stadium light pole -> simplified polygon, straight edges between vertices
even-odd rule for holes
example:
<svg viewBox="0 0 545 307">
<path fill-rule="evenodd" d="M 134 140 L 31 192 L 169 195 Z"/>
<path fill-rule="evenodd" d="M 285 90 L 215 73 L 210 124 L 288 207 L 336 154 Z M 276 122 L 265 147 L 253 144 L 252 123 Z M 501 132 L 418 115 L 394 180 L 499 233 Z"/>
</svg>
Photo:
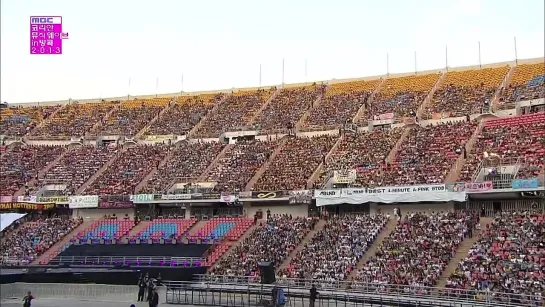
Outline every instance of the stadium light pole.
<svg viewBox="0 0 545 307">
<path fill-rule="evenodd" d="M 128 89 L 127 100 L 131 99 L 130 98 L 131 81 L 131 80 L 130 76 L 129 78 L 128 81 Z"/>
<path fill-rule="evenodd" d="M 259 88 L 263 87 L 262 86 L 262 64 L 260 64 L 259 67 Z"/>
<path fill-rule="evenodd" d="M 386 56 L 386 61 L 387 77 L 389 77 L 389 54 L 387 51 Z"/>
<path fill-rule="evenodd" d="M 445 49 L 445 66 L 447 72 L 448 70 L 448 47 L 446 44 Z"/>
<path fill-rule="evenodd" d="M 417 53 L 418 52 L 414 51 L 414 63 L 415 75 L 417 75 Z"/>
<path fill-rule="evenodd" d="M 156 81 L 156 99 L 158 96 L 158 89 L 159 83 L 159 79 L 157 76 Z"/>
<path fill-rule="evenodd" d="M 285 60 L 283 57 L 282 62 L 282 88 L 284 88 L 285 74 Z"/>
<path fill-rule="evenodd" d="M 181 79 L 181 89 L 180 94 L 182 95 L 183 93 L 184 79 L 184 75 L 182 72 Z"/>
<path fill-rule="evenodd" d="M 478 53 L 479 65 L 480 69 L 482 69 L 481 54 L 481 44 L 479 40 L 478 45 Z"/>
<path fill-rule="evenodd" d="M 515 60 L 515 64 L 518 65 L 518 61 L 517 46 L 516 36 L 514 36 L 514 44 Z"/>
</svg>

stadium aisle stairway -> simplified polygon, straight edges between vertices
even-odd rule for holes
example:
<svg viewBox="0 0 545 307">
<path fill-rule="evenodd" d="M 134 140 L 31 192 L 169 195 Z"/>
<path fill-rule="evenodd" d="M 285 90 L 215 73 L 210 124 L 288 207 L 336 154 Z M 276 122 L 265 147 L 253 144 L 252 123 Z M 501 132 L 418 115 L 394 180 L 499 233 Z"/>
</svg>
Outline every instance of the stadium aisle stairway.
<svg viewBox="0 0 545 307">
<path fill-rule="evenodd" d="M 473 238 L 467 238 L 460 244 L 455 255 L 451 260 L 448 265 L 443 272 L 438 282 L 437 287 L 444 288 L 446 284 L 447 280 L 454 272 L 458 266 L 461 260 L 467 257 L 469 251 L 472 247 L 479 239 L 480 231 L 474 231 Z M 480 219 L 481 229 L 487 229 L 487 226 L 493 222 L 493 218 L 484 218 L 484 217 Z"/>
<path fill-rule="evenodd" d="M 278 271 L 281 269 L 287 269 L 293 258 L 294 257 L 301 251 L 302 251 L 305 246 L 306 245 L 311 242 L 312 238 L 320 231 L 323 229 L 327 222 L 324 220 L 319 220 L 314 229 L 311 230 L 294 250 L 292 250 L 290 254 L 283 262 L 278 268 L 274 268 Z"/>
<path fill-rule="evenodd" d="M 75 237 L 78 233 L 82 232 L 90 227 L 94 223 L 91 221 L 85 221 L 77 227 L 70 233 L 61 240 L 56 243 L 49 249 L 37 258 L 30 264 L 34 265 L 43 264 L 48 264 L 49 260 L 55 257 L 63 247 L 70 244 L 70 240 Z"/>
<path fill-rule="evenodd" d="M 149 225 L 153 222 L 151 221 L 142 221 L 132 229 L 131 230 L 128 235 L 130 237 L 136 237 L 138 233 L 142 232 L 149 227 Z"/>
<path fill-rule="evenodd" d="M 360 271 L 368 260 L 375 255 L 378 248 L 383 242 L 385 238 L 386 238 L 395 230 L 397 223 L 396 218 L 392 216 L 389 221 L 372 244 L 369 247 L 369 248 L 362 257 L 357 264 L 356 268 L 352 270 L 350 274 L 347 278 L 347 280 L 353 280 L 358 271 Z"/>
</svg>

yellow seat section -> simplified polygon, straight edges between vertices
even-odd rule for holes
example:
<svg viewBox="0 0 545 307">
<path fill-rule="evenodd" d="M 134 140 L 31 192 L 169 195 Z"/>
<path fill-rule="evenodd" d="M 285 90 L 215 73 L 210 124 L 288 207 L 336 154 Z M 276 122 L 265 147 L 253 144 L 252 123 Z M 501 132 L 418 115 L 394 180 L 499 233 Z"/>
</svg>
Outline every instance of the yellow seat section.
<svg viewBox="0 0 545 307">
<path fill-rule="evenodd" d="M 340 94 L 347 94 L 359 92 L 371 92 L 375 90 L 375 89 L 381 81 L 381 79 L 376 79 L 374 80 L 365 80 L 337 83 L 333 84 L 327 89 L 325 97 L 334 96 Z"/>
<path fill-rule="evenodd" d="M 0 109 L 0 135 L 4 135 L 7 137 L 22 137 L 28 133 L 42 121 L 61 106 L 34 106 L 30 107 L 14 106 L 12 107 L 4 108 Z"/>
<path fill-rule="evenodd" d="M 508 86 L 502 90 L 500 101 L 502 103 L 514 102 L 527 99 L 536 99 L 545 97 L 544 80 L 545 82 L 545 63 L 541 62 L 542 63 L 528 64 L 523 64 L 516 66 Z"/>
<path fill-rule="evenodd" d="M 102 119 L 115 107 L 120 103 L 116 101 L 102 101 L 104 102 L 84 103 L 72 103 L 67 105 L 62 108 L 48 121 L 42 126 L 36 129 L 30 137 L 34 139 L 53 139 L 51 140 L 69 139 L 72 137 L 82 137 L 88 131 L 98 122 Z"/>
<path fill-rule="evenodd" d="M 440 87 L 434 94 L 433 98 L 426 111 L 426 116 L 431 117 L 457 117 L 480 113 L 485 103 L 491 101 L 498 87 L 504 79 L 510 68 L 509 66 L 479 69 L 474 70 L 458 71 L 449 71 Z"/>
</svg>

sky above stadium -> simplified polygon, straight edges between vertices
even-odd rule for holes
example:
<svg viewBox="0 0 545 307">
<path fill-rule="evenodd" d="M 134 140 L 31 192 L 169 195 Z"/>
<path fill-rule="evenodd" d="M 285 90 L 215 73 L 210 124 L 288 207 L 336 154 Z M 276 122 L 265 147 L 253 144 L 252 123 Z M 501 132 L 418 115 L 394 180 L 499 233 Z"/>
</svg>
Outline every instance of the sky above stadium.
<svg viewBox="0 0 545 307">
<path fill-rule="evenodd" d="M 390 73 L 414 72 L 416 50 L 416 69 L 420 71 L 445 68 L 445 46 L 448 46 L 448 66 L 453 67 L 479 64 L 479 40 L 482 64 L 515 60 L 514 39 L 516 35 L 518 59 L 544 56 L 544 0 L 460 0 L 444 1 L 422 0 L 335 0 L 262 1 L 250 0 L 211 1 L 161 0 L 154 1 L 132 0 L 97 0 L 91 1 L 47 0 L 1 0 L 1 84 L 0 99 L 9 103 L 112 97 L 161 93 L 169 93 L 259 86 L 261 64 L 261 86 L 276 85 L 282 83 L 282 62 L 285 58 L 284 82 L 289 83 L 383 75 L 387 72 L 387 52 Z M 30 35 L 29 16 L 63 16 L 63 31 L 69 33 L 69 39 L 63 41 L 63 55 L 31 55 L 29 45 Z"/>
</svg>

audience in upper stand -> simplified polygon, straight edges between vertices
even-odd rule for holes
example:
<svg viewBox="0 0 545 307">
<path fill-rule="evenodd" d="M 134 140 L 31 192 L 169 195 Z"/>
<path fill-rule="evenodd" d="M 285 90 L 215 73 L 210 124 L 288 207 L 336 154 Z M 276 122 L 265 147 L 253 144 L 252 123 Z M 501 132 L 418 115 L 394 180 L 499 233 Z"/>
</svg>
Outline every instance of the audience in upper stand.
<svg viewBox="0 0 545 307">
<path fill-rule="evenodd" d="M 358 262 L 389 220 L 385 215 L 367 216 L 336 216 L 327 221 L 327 223 L 298 254 L 294 256 L 288 269 L 278 273 L 283 277 L 320 280 L 325 281 L 340 281 L 345 280 L 356 267 Z"/>
<path fill-rule="evenodd" d="M 17 145 L 0 156 L 0 173 L 2 178 L 0 181 L 0 195 L 12 195 L 22 187 L 27 185 L 30 180 L 36 179 L 40 171 L 64 152 L 65 147 L 59 146 L 27 146 Z"/>
<path fill-rule="evenodd" d="M 255 91 L 240 91 L 228 96 L 206 119 L 196 133 L 196 137 L 212 137 L 217 138 L 224 132 L 244 130 L 254 130 L 253 124 L 260 109 L 271 96 L 275 92 L 276 88 L 272 88 L 268 90 L 262 89 Z"/>
<path fill-rule="evenodd" d="M 144 135 L 187 135 L 196 124 L 211 111 L 213 107 L 217 104 L 224 98 L 224 94 L 208 94 L 210 95 L 188 96 L 179 97 L 177 102 L 171 105 L 169 109 L 165 112 L 145 131 Z"/>
<path fill-rule="evenodd" d="M 378 85 L 382 81 L 379 79 L 368 81 L 359 81 L 339 83 L 332 84 L 326 91 L 325 97 L 322 98 L 319 104 L 316 108 L 311 109 L 310 114 L 303 124 L 305 130 L 333 130 L 348 122 L 352 122 L 358 112 L 367 102 L 372 92 Z"/>
<path fill-rule="evenodd" d="M 390 130 L 380 130 L 378 129 L 368 133 L 344 134 L 339 145 L 326 162 L 322 177 L 318 183 L 323 183 L 325 176 L 336 170 L 345 170 L 356 169 L 357 173 L 357 179 L 355 185 L 374 185 L 380 181 L 381 171 L 385 162 L 386 158 L 397 142 L 403 133 L 403 129 L 399 128 L 395 128 Z"/>
<path fill-rule="evenodd" d="M 416 112 L 430 91 L 436 83 L 441 75 L 438 72 L 437 74 L 415 75 L 397 78 L 388 78 L 383 85 L 378 93 L 374 96 L 373 101 L 367 114 L 367 119 L 370 120 L 384 116 L 389 117 L 388 114 L 393 114 L 394 117 L 405 117 L 409 116 L 411 112 Z"/>
<path fill-rule="evenodd" d="M 433 98 L 430 102 L 427 109 L 426 116 L 435 118 L 458 117 L 481 113 L 483 109 L 486 105 L 490 106 L 495 93 L 510 69 L 507 65 L 503 67 L 463 71 L 454 71 L 448 72 L 439 89 L 434 93 Z"/>
<path fill-rule="evenodd" d="M 39 181 L 41 186 L 49 184 L 62 185 L 66 185 L 64 192 L 68 195 L 73 195 L 80 186 L 82 185 L 114 156 L 118 150 L 117 148 L 108 146 L 82 146 L 73 149 L 62 157 Z"/>
<path fill-rule="evenodd" d="M 277 216 L 275 215 L 268 218 L 265 224 L 257 227 L 253 232 L 226 255 L 219 260 L 211 271 L 211 275 L 250 276 L 259 276 L 259 271 L 258 262 L 272 262 L 275 268 L 278 268 L 282 263 L 312 229 L 316 226 L 317 220 L 313 218 L 296 218 L 286 215 Z"/>
<path fill-rule="evenodd" d="M 102 119 L 99 125 L 91 131 L 90 135 L 122 135 L 130 138 L 134 137 L 154 119 L 170 102 L 173 98 L 135 99 L 133 100 L 125 101 L 108 116 Z"/>
<path fill-rule="evenodd" d="M 216 165 L 207 174 L 208 181 L 213 181 L 217 182 L 214 190 L 218 192 L 228 192 L 243 191 L 248 183 L 259 169 L 268 159 L 274 150 L 277 143 L 276 141 L 266 141 L 254 140 L 252 141 L 239 141 L 226 150 L 225 155 L 218 160 Z"/>
<path fill-rule="evenodd" d="M 149 193 L 164 193 L 175 183 L 184 183 L 198 178 L 206 169 L 223 149 L 225 144 L 218 142 L 205 142 L 193 143 L 185 142 L 182 144 L 178 145 L 172 150 L 172 154 L 165 164 L 161 165 L 157 171 L 147 183 L 144 192 Z"/>
<path fill-rule="evenodd" d="M 64 106 L 42 125 L 36 128 L 28 138 L 35 139 L 57 139 L 68 140 L 72 137 L 82 138 L 97 123 L 101 121 L 111 110 L 119 105 L 119 101 L 115 101 L 109 102 L 104 101 L 95 103 L 81 103 L 75 102 Z"/>
<path fill-rule="evenodd" d="M 465 145 L 475 131 L 477 125 L 475 122 L 459 121 L 445 123 L 435 126 L 417 127 L 411 129 L 407 137 L 401 145 L 397 152 L 394 162 L 390 165 L 386 165 L 382 181 L 379 185 L 386 186 L 412 185 L 425 184 L 438 184 L 443 183 L 459 155 L 463 154 Z"/>
<path fill-rule="evenodd" d="M 523 64 L 516 66 L 508 86 L 501 91 L 500 103 L 507 103 L 534 99 L 545 98 L 545 63 L 538 63 L 536 64 Z"/>
<path fill-rule="evenodd" d="M 476 217 L 460 212 L 444 212 L 436 213 L 432 212 L 428 215 L 420 213 L 409 213 L 399 222 L 395 229 L 383 242 L 378 248 L 375 255 L 369 259 L 361 270 L 357 272 L 356 280 L 360 282 L 391 285 L 395 284 L 416 287 L 430 287 L 435 286 L 437 281 L 455 253 L 459 245 L 464 239 L 468 231 L 468 220 L 475 222 Z"/>
<path fill-rule="evenodd" d="M 38 125 L 42 121 L 49 117 L 54 112 L 60 107 L 58 106 L 35 106 L 31 107 L 13 106 L 15 107 L 1 108 L 0 111 L 0 135 L 4 135 L 7 137 L 23 137 Z"/>
<path fill-rule="evenodd" d="M 0 265 L 28 265 L 47 250 L 82 223 L 83 219 L 71 219 L 64 216 L 60 217 L 40 219 L 34 222 L 28 222 L 20 226 L 5 238 L 0 245 Z"/>
<path fill-rule="evenodd" d="M 478 139 L 475 143 L 467 160 L 465 165 L 462 170 L 460 176 L 460 181 L 472 181 L 475 172 L 481 161 L 487 160 L 492 164 L 500 160 L 502 164 L 514 164 L 520 156 L 522 166 L 518 169 L 517 178 L 536 178 L 545 165 L 545 145 L 544 141 L 545 135 L 545 113 L 538 113 L 512 118 L 507 118 L 487 121 Z"/>
<path fill-rule="evenodd" d="M 292 137 L 288 139 L 274 159 L 269 165 L 265 172 L 259 179 L 253 188 L 255 190 L 271 191 L 278 190 L 292 190 L 305 189 L 308 181 L 316 169 L 324 160 L 329 151 L 338 139 L 338 136 L 330 135 L 323 135 L 310 138 L 308 137 Z"/>
<path fill-rule="evenodd" d="M 447 281 L 447 287 L 461 289 L 474 289 L 490 294 L 495 300 L 514 302 L 508 297 L 501 296 L 512 294 L 520 298 L 522 305 L 529 306 L 534 305 L 530 302 L 542 302 L 542 296 L 545 289 L 545 223 L 545 217 L 544 213 L 520 212 L 502 212 L 497 215 L 492 223 L 479 235 L 479 239 L 469 251 L 468 256 L 460 262 L 458 267 Z"/>
<path fill-rule="evenodd" d="M 149 172 L 158 167 L 160 163 L 168 154 L 168 147 L 164 145 L 141 145 L 134 146 L 118 151 L 116 160 L 88 186 L 84 189 L 83 193 L 87 195 L 128 195 L 135 194 L 135 188 L 146 176 Z"/>
<path fill-rule="evenodd" d="M 316 99 L 325 92 L 326 85 L 314 85 L 310 86 L 287 88 L 282 89 L 278 95 L 273 99 L 261 113 L 256 123 L 265 131 L 272 133 L 283 130 L 290 126 L 295 127 L 302 116 L 307 110 L 311 108 Z"/>
</svg>

